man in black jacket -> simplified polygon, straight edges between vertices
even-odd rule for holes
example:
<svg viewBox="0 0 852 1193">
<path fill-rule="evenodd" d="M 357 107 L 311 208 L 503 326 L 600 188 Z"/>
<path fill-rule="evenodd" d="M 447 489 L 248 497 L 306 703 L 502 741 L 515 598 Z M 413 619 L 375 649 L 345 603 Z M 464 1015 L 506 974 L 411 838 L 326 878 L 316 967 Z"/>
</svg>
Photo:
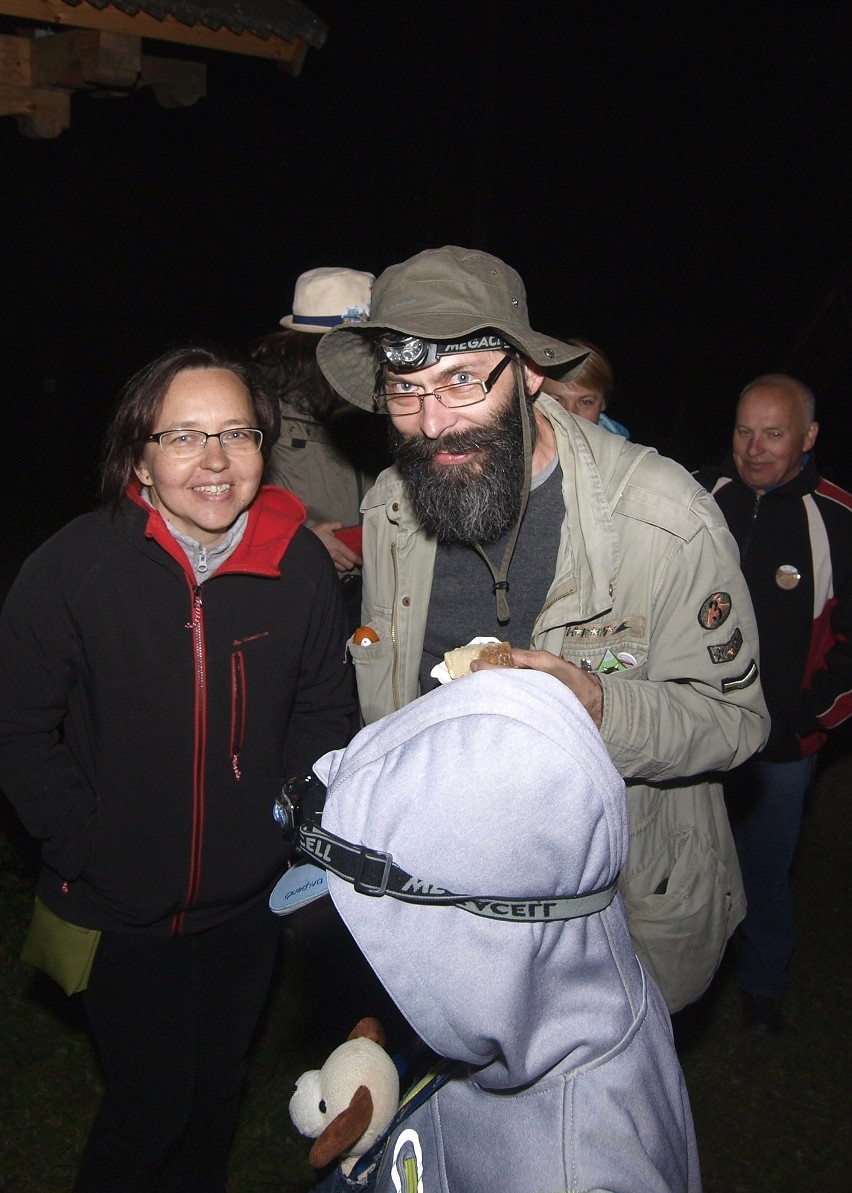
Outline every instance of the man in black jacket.
<svg viewBox="0 0 852 1193">
<path fill-rule="evenodd" d="M 755 608 L 760 637 L 762 682 L 773 726 L 765 749 L 729 777 L 729 806 L 748 901 L 737 964 L 737 977 L 743 994 L 746 1027 L 763 1034 L 778 1035 L 782 1029 L 781 1008 L 794 941 L 789 876 L 800 833 L 803 804 L 828 732 L 852 714 L 852 495 L 818 476 L 811 453 L 818 434 L 813 394 L 803 383 L 780 373 L 757 377 L 740 393 L 731 453 L 720 468 L 699 470 L 697 476 L 714 495 L 740 548 L 742 567 Z"/>
</svg>

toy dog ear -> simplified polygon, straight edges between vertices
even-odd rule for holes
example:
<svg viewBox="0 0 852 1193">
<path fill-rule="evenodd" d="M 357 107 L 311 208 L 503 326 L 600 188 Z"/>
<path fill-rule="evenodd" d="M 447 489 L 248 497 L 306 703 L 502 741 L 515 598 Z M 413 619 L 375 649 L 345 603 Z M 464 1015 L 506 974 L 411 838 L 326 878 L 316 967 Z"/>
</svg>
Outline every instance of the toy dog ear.
<svg viewBox="0 0 852 1193">
<path fill-rule="evenodd" d="M 323 1168 L 355 1144 L 368 1127 L 373 1113 L 373 1099 L 367 1086 L 361 1085 L 355 1090 L 348 1107 L 336 1116 L 324 1129 L 313 1145 L 309 1154 L 309 1164 L 316 1169 Z"/>
<path fill-rule="evenodd" d="M 346 1038 L 350 1041 L 358 1038 L 367 1038 L 384 1047 L 386 1043 L 386 1033 L 380 1021 L 374 1017 L 368 1016 L 361 1019 Z"/>
</svg>

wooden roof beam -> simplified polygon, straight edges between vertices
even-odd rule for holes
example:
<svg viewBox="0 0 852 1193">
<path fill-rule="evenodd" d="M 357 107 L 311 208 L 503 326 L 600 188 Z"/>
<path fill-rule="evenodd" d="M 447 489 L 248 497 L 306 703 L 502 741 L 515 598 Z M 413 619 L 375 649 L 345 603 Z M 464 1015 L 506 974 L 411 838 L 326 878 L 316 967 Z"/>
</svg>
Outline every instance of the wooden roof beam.
<svg viewBox="0 0 852 1193">
<path fill-rule="evenodd" d="M 97 9 L 85 3 L 71 7 L 60 0 L 2 0 L 1 12 L 46 24 L 53 24 L 68 28 L 95 29 L 173 43 L 274 60 L 284 69 L 295 76 L 299 73 L 307 51 L 306 43 L 300 37 L 290 41 L 274 36 L 264 39 L 246 31 L 236 34 L 224 28 L 213 30 L 199 24 L 188 26 L 169 15 L 161 21 L 140 11 L 131 17 L 115 8 Z"/>
<path fill-rule="evenodd" d="M 141 38 L 87 29 L 76 29 L 70 31 L 32 40 L 31 52 L 34 83 L 72 89 L 103 87 L 129 90 L 135 87 L 141 72 Z"/>
<path fill-rule="evenodd" d="M 15 115 L 23 135 L 36 139 L 55 137 L 70 126 L 70 94 L 83 89 L 111 96 L 119 96 L 150 86 L 158 103 L 167 108 L 190 106 L 206 95 L 206 68 L 203 64 L 143 55 L 140 38 L 87 30 L 75 30 L 45 38 L 0 36 L 0 116 Z"/>
<path fill-rule="evenodd" d="M 0 116 L 16 116 L 20 133 L 28 138 L 39 139 L 56 137 L 71 125 L 70 102 L 70 91 L 35 84 L 31 53 L 32 39 L 3 35 L 0 39 Z"/>
<path fill-rule="evenodd" d="M 161 106 L 169 108 L 190 106 L 206 95 L 206 66 L 200 63 L 143 55 L 141 51 L 141 39 L 130 35 L 80 29 L 32 40 L 31 45 L 33 85 L 50 85 L 73 90 L 84 89 L 115 95 L 150 86 Z"/>
</svg>

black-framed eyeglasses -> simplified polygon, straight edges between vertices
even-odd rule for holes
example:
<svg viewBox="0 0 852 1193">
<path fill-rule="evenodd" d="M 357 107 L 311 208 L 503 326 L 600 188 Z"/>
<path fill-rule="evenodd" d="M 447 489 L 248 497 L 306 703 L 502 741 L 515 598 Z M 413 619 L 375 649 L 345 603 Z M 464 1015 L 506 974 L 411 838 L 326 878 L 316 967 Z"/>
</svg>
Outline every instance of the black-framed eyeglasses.
<svg viewBox="0 0 852 1193">
<path fill-rule="evenodd" d="M 508 365 L 514 358 L 506 354 L 484 380 L 475 378 L 468 382 L 450 384 L 428 391 L 418 386 L 411 386 L 405 392 L 391 391 L 380 391 L 374 397 L 375 405 L 379 411 L 396 416 L 404 416 L 417 414 L 421 411 L 425 397 L 431 395 L 447 409 L 461 408 L 482 402 L 494 386 Z M 407 381 L 398 383 L 408 385 Z"/>
<path fill-rule="evenodd" d="M 148 443 L 158 443 L 164 454 L 169 457 L 186 459 L 201 455 L 205 449 L 209 438 L 217 438 L 224 452 L 229 456 L 247 456 L 255 454 L 260 450 L 263 440 L 263 432 L 257 428 L 239 427 L 216 433 L 209 433 L 190 428 L 174 429 L 152 434 L 144 438 L 139 442 Z"/>
</svg>

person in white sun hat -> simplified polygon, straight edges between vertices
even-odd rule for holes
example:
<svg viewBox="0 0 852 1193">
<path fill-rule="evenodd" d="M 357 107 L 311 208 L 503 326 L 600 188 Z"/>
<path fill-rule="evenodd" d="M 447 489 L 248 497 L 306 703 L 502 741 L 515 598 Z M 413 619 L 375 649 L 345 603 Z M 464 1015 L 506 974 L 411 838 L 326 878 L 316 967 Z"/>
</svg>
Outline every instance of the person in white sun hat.
<svg viewBox="0 0 852 1193">
<path fill-rule="evenodd" d="M 371 460 L 371 445 L 377 439 L 371 420 L 359 416 L 339 397 L 325 379 L 316 361 L 317 343 L 333 327 L 363 322 L 368 318 L 373 273 L 335 266 L 310 269 L 296 280 L 291 312 L 279 319 L 280 328 L 260 338 L 252 348 L 252 359 L 260 366 L 268 387 L 277 396 L 280 409 L 280 430 L 264 472 L 264 480 L 294 492 L 306 507 L 308 525 L 325 545 L 342 579 L 347 578 L 343 589 L 351 608 L 358 604 L 360 503 L 380 466 Z"/>
</svg>

